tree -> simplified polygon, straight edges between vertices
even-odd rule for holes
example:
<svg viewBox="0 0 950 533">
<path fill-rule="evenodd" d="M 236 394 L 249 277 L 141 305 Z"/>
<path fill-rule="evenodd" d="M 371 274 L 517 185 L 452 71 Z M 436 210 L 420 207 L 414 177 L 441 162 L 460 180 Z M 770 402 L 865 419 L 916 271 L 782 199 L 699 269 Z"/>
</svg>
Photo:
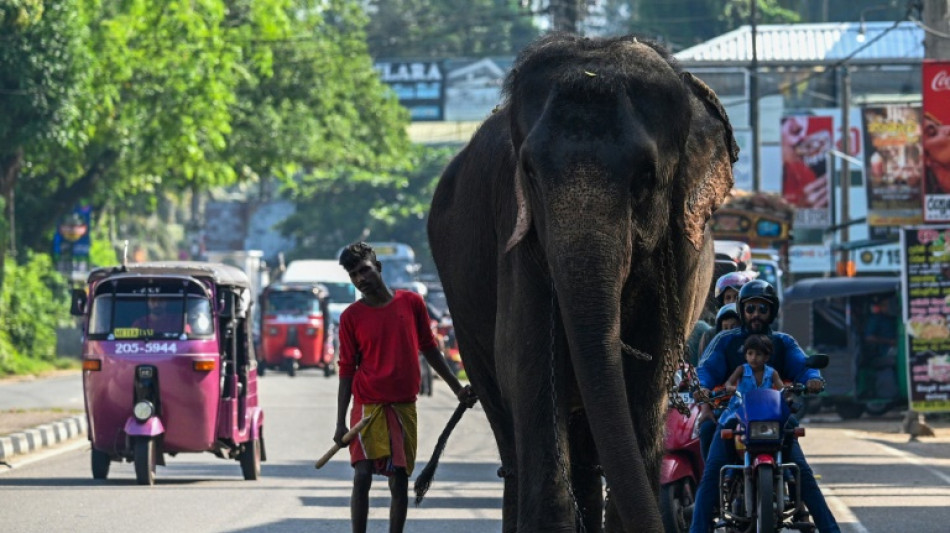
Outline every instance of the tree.
<svg viewBox="0 0 950 533">
<path fill-rule="evenodd" d="M 0 112 L 0 196 L 5 199 L 5 230 L 15 227 L 15 194 L 22 168 L 31 164 L 28 154 L 36 147 L 61 149 L 74 141 L 75 132 L 70 130 L 70 123 L 76 118 L 75 99 L 89 58 L 81 43 L 82 34 L 75 2 L 62 2 L 51 0 L 0 0 Z M 4 245 L 0 251 L 0 285 L 8 249 Z M 0 240 L 15 250 L 15 240 L 9 239 L 6 230 Z"/>
<path fill-rule="evenodd" d="M 411 164 L 393 180 L 383 183 L 343 180 L 325 181 L 314 194 L 298 199 L 296 212 L 281 225 L 282 232 L 295 238 L 299 245 L 289 258 L 311 257 L 332 258 L 341 247 L 360 238 L 406 242 L 419 252 L 419 258 L 427 263 L 428 240 L 425 226 L 431 198 L 442 171 L 456 150 L 448 147 L 430 147 L 418 145 L 413 147 Z M 432 264 L 424 264 L 424 268 L 431 269 Z"/>
<path fill-rule="evenodd" d="M 374 58 L 387 57 L 415 58 L 482 57 L 496 55 L 514 55 L 539 34 L 534 26 L 531 13 L 520 8 L 516 0 L 366 0 L 370 23 L 367 30 L 370 53 Z"/>
</svg>

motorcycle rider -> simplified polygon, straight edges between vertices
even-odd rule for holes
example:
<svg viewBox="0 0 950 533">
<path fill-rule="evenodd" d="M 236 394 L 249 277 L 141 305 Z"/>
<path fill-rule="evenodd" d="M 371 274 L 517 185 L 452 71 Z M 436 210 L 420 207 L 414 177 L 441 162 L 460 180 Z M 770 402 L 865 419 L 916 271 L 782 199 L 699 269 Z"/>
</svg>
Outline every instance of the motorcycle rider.
<svg viewBox="0 0 950 533">
<path fill-rule="evenodd" d="M 806 355 L 790 335 L 774 331 L 770 327 L 779 310 L 779 296 L 772 285 L 762 280 L 754 280 L 745 284 L 740 291 L 737 304 L 741 319 L 741 326 L 721 333 L 715 337 L 703 355 L 698 368 L 698 376 L 702 390 L 700 394 L 708 395 L 710 389 L 725 382 L 735 369 L 744 363 L 743 343 L 752 334 L 764 334 L 769 336 L 774 347 L 770 360 L 772 365 L 783 376 L 805 385 L 810 393 L 823 391 L 824 382 L 819 371 L 805 366 Z M 715 431 L 710 449 L 706 459 L 704 472 L 697 491 L 694 512 L 690 531 L 694 533 L 706 533 L 713 528 L 712 513 L 718 497 L 719 473 L 722 466 L 729 463 L 732 452 L 721 438 L 719 431 Z M 797 464 L 800 469 L 802 498 L 820 532 L 840 532 L 839 527 L 822 494 L 797 440 L 791 439 L 786 458 Z"/>
<path fill-rule="evenodd" d="M 700 413 L 695 423 L 699 426 L 699 432 L 701 447 L 701 452 L 704 459 L 707 455 L 710 448 L 714 433 L 717 428 L 718 422 L 717 422 L 721 409 L 715 412 L 707 402 L 700 405 Z M 739 327 L 740 319 L 735 302 L 722 305 L 716 317 L 715 334 Z"/>
</svg>

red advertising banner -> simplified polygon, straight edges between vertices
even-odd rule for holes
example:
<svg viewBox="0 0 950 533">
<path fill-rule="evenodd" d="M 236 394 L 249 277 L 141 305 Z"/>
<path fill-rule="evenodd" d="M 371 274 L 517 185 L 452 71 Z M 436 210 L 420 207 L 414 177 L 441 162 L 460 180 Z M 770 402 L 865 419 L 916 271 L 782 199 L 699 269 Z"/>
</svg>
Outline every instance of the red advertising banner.
<svg viewBox="0 0 950 533">
<path fill-rule="evenodd" d="M 865 138 L 865 160 L 868 207 L 867 223 L 872 226 L 899 226 L 920 224 L 922 220 L 921 200 L 922 165 L 920 141 L 921 123 L 921 109 L 919 105 L 870 105 L 862 109 Z"/>
<path fill-rule="evenodd" d="M 782 178 L 782 195 L 787 202 L 796 207 L 794 227 L 809 228 L 825 228 L 831 224 L 829 196 L 830 190 L 830 168 L 828 152 L 832 147 L 833 137 L 833 120 L 828 116 L 791 115 L 782 118 L 781 127 L 781 140 L 783 171 Z"/>
<path fill-rule="evenodd" d="M 923 99 L 923 122 L 921 143 L 923 149 L 924 179 L 924 221 L 929 222 L 950 221 L 950 62 L 927 60 L 923 65 L 922 95 Z"/>
</svg>

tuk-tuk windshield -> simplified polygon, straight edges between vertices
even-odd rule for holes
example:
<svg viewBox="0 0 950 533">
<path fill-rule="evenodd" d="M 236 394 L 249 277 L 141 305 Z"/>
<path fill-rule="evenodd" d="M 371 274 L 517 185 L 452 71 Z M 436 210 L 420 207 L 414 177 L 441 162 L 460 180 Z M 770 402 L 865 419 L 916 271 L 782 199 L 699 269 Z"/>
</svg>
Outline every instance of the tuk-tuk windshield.
<svg viewBox="0 0 950 533">
<path fill-rule="evenodd" d="M 294 291 L 276 291 L 268 293 L 266 304 L 266 310 L 268 314 L 321 314 L 320 300 L 312 291 L 296 290 Z"/>
<path fill-rule="evenodd" d="M 185 288 L 179 282 L 176 286 L 151 285 L 146 287 L 130 287 L 116 286 L 114 292 L 107 287 L 97 292 L 91 306 L 88 333 L 91 339 L 170 339 L 209 338 L 214 332 L 210 300 L 196 287 Z"/>
</svg>

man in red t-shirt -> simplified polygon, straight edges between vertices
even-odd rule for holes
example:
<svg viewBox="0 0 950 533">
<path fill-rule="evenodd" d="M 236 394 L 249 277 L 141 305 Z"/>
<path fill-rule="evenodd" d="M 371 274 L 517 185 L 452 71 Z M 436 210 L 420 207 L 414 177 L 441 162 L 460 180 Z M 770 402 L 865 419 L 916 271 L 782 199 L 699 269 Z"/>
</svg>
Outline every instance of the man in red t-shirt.
<svg viewBox="0 0 950 533">
<path fill-rule="evenodd" d="M 408 291 L 391 291 L 381 277 L 382 266 L 371 247 L 359 241 L 346 247 L 340 257 L 340 262 L 363 297 L 345 310 L 340 319 L 340 341 L 338 414 L 334 442 L 343 447 L 342 438 L 347 431 L 346 414 L 352 395 L 354 403 L 350 418 L 351 427 L 365 417 L 371 420 L 349 445 L 354 473 L 354 485 L 351 503 L 352 528 L 354 532 L 366 532 L 369 504 L 369 493 L 374 473 L 388 476 L 392 499 L 390 514 L 390 531 L 401 532 L 405 524 L 408 502 L 408 478 L 414 467 L 416 448 L 416 400 L 420 385 L 419 351 L 460 400 L 472 406 L 477 399 L 469 385 L 463 387 L 449 368 L 433 336 L 425 303 L 419 294 Z"/>
</svg>

